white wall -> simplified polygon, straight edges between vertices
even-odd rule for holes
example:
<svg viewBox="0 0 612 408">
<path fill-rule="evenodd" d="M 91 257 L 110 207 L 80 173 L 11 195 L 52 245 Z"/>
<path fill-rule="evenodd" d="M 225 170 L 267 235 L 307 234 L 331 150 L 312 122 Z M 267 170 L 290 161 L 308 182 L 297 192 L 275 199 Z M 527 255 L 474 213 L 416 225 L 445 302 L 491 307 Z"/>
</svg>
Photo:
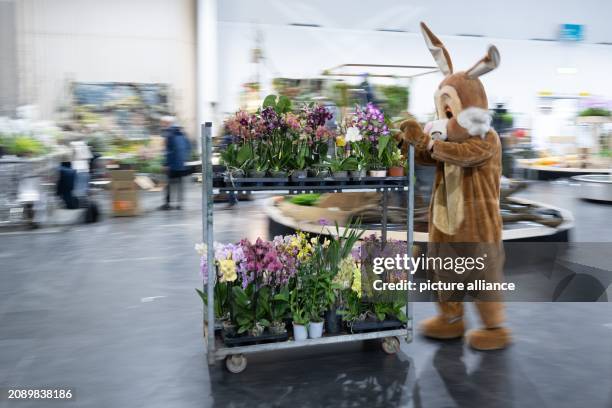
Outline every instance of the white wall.
<svg viewBox="0 0 612 408">
<path fill-rule="evenodd" d="M 249 62 L 250 50 L 254 45 L 255 28 L 260 29 L 264 36 L 265 77 L 281 76 L 298 78 L 319 76 L 324 69 L 346 63 L 363 63 L 425 65 L 435 65 L 419 33 L 394 33 L 365 30 L 297 27 L 274 25 L 259 25 L 231 22 L 219 22 L 219 99 L 221 112 L 231 112 L 237 108 L 241 84 L 253 77 L 256 68 Z M 565 44 L 553 42 L 507 39 L 495 39 L 441 35 L 452 57 L 456 70 L 467 69 L 483 56 L 489 43 L 497 45 L 501 54 L 501 65 L 499 69 L 482 77 L 491 104 L 505 101 L 513 111 L 534 114 L 537 103 L 536 95 L 539 91 L 549 90 L 555 93 L 576 93 L 583 92 L 612 97 L 612 83 L 609 79 L 609 73 L 612 67 L 612 46 L 591 44 Z M 438 74 L 416 78 L 411 89 L 411 111 L 418 115 L 426 115 L 433 110 L 433 93 L 442 76 Z M 575 67 L 578 71 L 576 75 L 557 75 L 557 67 Z"/>
<path fill-rule="evenodd" d="M 18 0 L 18 42 L 20 85 L 20 104 L 38 104 L 41 118 L 47 119 L 56 117 L 57 109 L 68 99 L 66 83 L 70 80 L 86 82 L 122 82 L 165 83 L 170 84 L 173 92 L 173 102 L 180 120 L 192 134 L 195 128 L 195 1 L 189 0 Z"/>
</svg>

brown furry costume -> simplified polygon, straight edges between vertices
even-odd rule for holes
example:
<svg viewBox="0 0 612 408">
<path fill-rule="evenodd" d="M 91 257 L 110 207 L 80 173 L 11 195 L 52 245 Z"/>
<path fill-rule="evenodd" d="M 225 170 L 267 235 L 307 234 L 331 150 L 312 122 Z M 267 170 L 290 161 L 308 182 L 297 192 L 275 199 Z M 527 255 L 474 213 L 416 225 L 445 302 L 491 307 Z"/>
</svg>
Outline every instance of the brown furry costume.
<svg viewBox="0 0 612 408">
<path fill-rule="evenodd" d="M 500 281 L 503 277 L 502 221 L 499 209 L 501 166 L 501 144 L 497 133 L 490 126 L 487 97 L 479 76 L 496 68 L 499 62 L 499 55 L 495 47 L 490 47 L 487 55 L 468 71 L 454 73 L 450 57 L 442 42 L 421 22 L 422 30 L 427 44 L 439 67 L 446 76 L 435 93 L 435 100 L 438 117 L 442 119 L 432 123 L 438 134 L 423 130 L 417 122 L 410 120 L 401 124 L 403 139 L 415 146 L 416 163 L 437 166 L 430 208 L 429 239 L 428 257 L 488 256 L 486 269 L 477 275 L 468 273 L 464 276 L 436 270 L 435 278 L 440 280 L 461 281 L 485 278 L 489 281 Z M 504 326 L 503 305 L 498 294 L 485 297 L 476 292 L 476 305 L 485 328 L 469 332 L 469 342 L 472 347 L 483 350 L 503 348 L 510 342 L 509 332 Z M 440 293 L 439 315 L 423 322 L 421 327 L 425 335 L 441 339 L 461 337 L 464 331 L 462 302 L 454 301 L 453 294 Z"/>
</svg>

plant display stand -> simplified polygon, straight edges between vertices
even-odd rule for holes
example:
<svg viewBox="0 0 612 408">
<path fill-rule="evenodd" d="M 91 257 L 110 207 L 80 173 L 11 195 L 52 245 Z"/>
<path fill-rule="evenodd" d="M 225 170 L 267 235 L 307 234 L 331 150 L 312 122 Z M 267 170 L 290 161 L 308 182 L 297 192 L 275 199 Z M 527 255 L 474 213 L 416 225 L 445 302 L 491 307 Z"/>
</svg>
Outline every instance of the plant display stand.
<svg viewBox="0 0 612 408">
<path fill-rule="evenodd" d="M 202 159 L 203 177 L 202 184 L 203 240 L 207 245 L 207 259 L 214 259 L 213 210 L 214 195 L 229 192 L 236 192 L 292 194 L 312 192 L 377 191 L 382 194 L 382 241 L 386 242 L 387 232 L 387 207 L 389 191 L 401 191 L 407 194 L 407 213 L 406 232 L 407 248 L 412 248 L 413 240 L 414 176 L 414 150 L 410 146 L 409 153 L 408 177 L 371 178 L 367 177 L 357 180 L 346 178 L 336 180 L 332 177 L 291 181 L 287 179 L 231 179 L 216 176 L 213 172 L 212 158 L 212 122 L 207 122 L 201 126 Z M 208 262 L 208 284 L 204 285 L 204 293 L 207 293 L 208 301 L 204 316 L 204 339 L 206 344 L 208 361 L 211 366 L 218 360 L 225 360 L 226 368 L 233 373 L 238 373 L 244 370 L 247 364 L 246 355 L 253 353 L 339 343 L 377 339 L 381 339 L 382 350 L 389 355 L 399 351 L 401 337 L 407 342 L 411 342 L 413 333 L 412 320 L 412 306 L 409 300 L 406 306 L 407 323 L 399 327 L 376 331 L 368 330 L 357 333 L 324 334 L 321 338 L 309 339 L 298 341 L 290 340 L 275 342 L 267 342 L 229 347 L 224 341 L 221 334 L 215 330 L 216 326 L 214 310 L 214 288 L 216 277 L 214 262 Z M 412 279 L 409 272 L 408 279 Z"/>
</svg>

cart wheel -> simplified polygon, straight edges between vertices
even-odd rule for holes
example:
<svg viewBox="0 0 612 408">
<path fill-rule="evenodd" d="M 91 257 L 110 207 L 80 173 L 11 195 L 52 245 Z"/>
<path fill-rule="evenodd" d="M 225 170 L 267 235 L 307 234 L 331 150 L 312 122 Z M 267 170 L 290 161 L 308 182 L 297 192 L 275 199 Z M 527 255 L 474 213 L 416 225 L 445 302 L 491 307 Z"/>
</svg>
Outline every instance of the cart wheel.
<svg viewBox="0 0 612 408">
<path fill-rule="evenodd" d="M 235 355 L 227 356 L 225 362 L 226 367 L 229 372 L 236 374 L 244 371 L 247 365 L 247 360 L 245 356 L 241 354 L 237 354 Z"/>
<path fill-rule="evenodd" d="M 396 337 L 387 337 L 383 339 L 382 346 L 383 351 L 387 354 L 396 354 L 400 349 L 400 340 Z"/>
</svg>

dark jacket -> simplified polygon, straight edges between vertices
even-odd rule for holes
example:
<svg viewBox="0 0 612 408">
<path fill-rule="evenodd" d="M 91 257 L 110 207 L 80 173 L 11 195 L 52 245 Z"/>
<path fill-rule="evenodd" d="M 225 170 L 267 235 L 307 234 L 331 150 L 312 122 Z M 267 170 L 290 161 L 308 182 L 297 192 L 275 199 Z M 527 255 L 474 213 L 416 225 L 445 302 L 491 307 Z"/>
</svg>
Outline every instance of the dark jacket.
<svg viewBox="0 0 612 408">
<path fill-rule="evenodd" d="M 76 171 L 71 168 L 70 162 L 62 162 L 59 168 L 59 175 L 56 187 L 56 194 L 61 198 L 68 209 L 73 209 L 78 208 L 78 199 L 73 195 L 74 185 L 75 185 Z"/>
<path fill-rule="evenodd" d="M 185 163 L 190 157 L 191 146 L 189 141 L 180 127 L 174 125 L 164 129 L 164 134 L 166 146 L 166 152 L 165 165 L 172 171 L 184 171 L 186 168 Z"/>
</svg>

